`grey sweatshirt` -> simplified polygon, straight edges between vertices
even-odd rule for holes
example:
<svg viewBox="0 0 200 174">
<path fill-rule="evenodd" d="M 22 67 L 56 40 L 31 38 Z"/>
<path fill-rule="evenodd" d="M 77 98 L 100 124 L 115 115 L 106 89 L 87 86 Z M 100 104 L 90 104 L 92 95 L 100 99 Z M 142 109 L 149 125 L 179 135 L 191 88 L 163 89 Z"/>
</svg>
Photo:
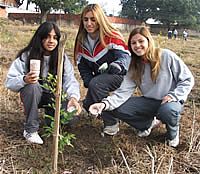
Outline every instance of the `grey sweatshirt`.
<svg viewBox="0 0 200 174">
<path fill-rule="evenodd" d="M 173 101 L 186 101 L 187 97 L 191 90 L 194 85 L 194 78 L 192 74 L 188 68 L 182 60 L 173 52 L 167 49 L 163 49 L 161 56 L 161 66 L 159 74 L 155 83 L 151 79 L 151 68 L 149 63 L 145 64 L 144 74 L 143 75 L 141 84 L 139 87 L 144 97 L 150 98 L 158 100 L 162 100 L 163 97 L 167 95 L 171 96 L 173 99 Z M 134 92 L 135 88 L 137 87 L 135 82 L 130 78 L 130 73 L 127 73 L 120 87 L 115 91 L 114 91 L 112 95 L 102 100 L 106 103 L 106 110 L 112 110 L 118 107 L 125 102 L 131 97 Z"/>
<path fill-rule="evenodd" d="M 26 53 L 23 53 L 21 59 L 25 61 L 21 61 L 20 58 L 15 59 L 12 63 L 9 69 L 5 83 L 5 86 L 9 89 L 15 92 L 20 92 L 18 91 L 26 85 L 26 84 L 23 79 L 23 78 L 27 71 L 25 66 L 25 62 L 27 55 Z M 80 99 L 80 91 L 79 84 L 74 75 L 74 71 L 73 67 L 68 58 L 65 54 L 64 56 L 64 63 L 63 70 L 64 68 L 63 77 L 63 90 L 67 93 L 69 98 L 74 97 L 78 100 Z M 42 77 L 46 77 L 48 73 L 49 67 L 49 58 L 51 57 L 45 56 L 44 59 L 44 70 L 42 76 Z"/>
</svg>

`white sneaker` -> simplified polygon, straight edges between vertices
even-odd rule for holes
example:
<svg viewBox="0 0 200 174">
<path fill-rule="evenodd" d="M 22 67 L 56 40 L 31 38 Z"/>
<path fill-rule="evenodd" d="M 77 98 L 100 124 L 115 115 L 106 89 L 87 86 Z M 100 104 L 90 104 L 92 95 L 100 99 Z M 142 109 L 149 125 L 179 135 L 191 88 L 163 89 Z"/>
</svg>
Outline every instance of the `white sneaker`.
<svg viewBox="0 0 200 174">
<path fill-rule="evenodd" d="M 146 137 L 150 135 L 151 131 L 150 127 L 149 129 L 142 131 L 139 130 L 137 133 L 138 136 L 141 137 Z"/>
<path fill-rule="evenodd" d="M 138 136 L 141 137 L 145 137 L 149 136 L 153 128 L 158 127 L 161 123 L 161 121 L 157 119 L 156 118 L 155 116 L 154 118 L 151 125 L 147 130 L 141 131 L 139 130 L 137 133 Z"/>
<path fill-rule="evenodd" d="M 38 134 L 38 132 L 30 133 L 29 133 L 25 130 L 24 129 L 23 135 L 27 141 L 32 142 L 30 143 L 43 144 L 43 140 L 41 138 Z"/>
<path fill-rule="evenodd" d="M 103 133 L 113 136 L 113 135 L 117 134 L 117 133 L 119 130 L 119 123 L 117 123 L 111 126 L 105 126 L 104 130 L 103 128 Z"/>
<path fill-rule="evenodd" d="M 172 147 L 177 147 L 179 143 L 179 128 L 178 126 L 177 134 L 175 138 L 171 140 L 168 140 L 168 145 Z"/>
</svg>

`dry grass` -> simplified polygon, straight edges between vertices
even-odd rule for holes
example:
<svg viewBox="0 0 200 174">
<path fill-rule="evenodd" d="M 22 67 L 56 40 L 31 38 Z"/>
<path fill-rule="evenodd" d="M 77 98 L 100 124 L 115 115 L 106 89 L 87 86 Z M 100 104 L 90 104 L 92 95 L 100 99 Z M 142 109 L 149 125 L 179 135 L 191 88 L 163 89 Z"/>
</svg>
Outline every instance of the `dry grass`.
<svg viewBox="0 0 200 174">
<path fill-rule="evenodd" d="M 91 120 L 84 112 L 81 116 L 81 121 L 75 126 L 66 129 L 75 134 L 77 139 L 73 143 L 75 148 L 67 147 L 61 156 L 59 154 L 59 173 L 87 174 L 172 174 L 196 174 L 200 173 L 200 126 L 199 105 L 200 99 L 199 97 L 200 87 L 199 83 L 200 79 L 200 40 L 194 39 L 189 39 L 186 43 L 182 40 L 168 40 L 163 37 L 155 37 L 162 47 L 170 48 L 182 57 L 192 71 L 196 79 L 196 83 L 185 105 L 185 109 L 182 115 L 180 138 L 180 145 L 175 149 L 167 146 L 164 139 L 165 129 L 163 125 L 153 131 L 149 137 L 145 138 L 140 138 L 136 136 L 132 128 L 123 123 L 120 126 L 120 130 L 119 134 L 113 137 L 101 137 L 100 134 L 102 124 L 101 120 Z M 10 21 L 0 19 L 0 85 L 0 106 L 1 110 L 0 125 L 0 174 L 46 174 L 50 173 L 51 167 L 52 139 L 45 139 L 44 145 L 32 145 L 27 143 L 22 137 L 24 117 L 19 98 L 17 94 L 7 90 L 3 85 L 8 68 L 11 62 L 14 58 L 18 50 L 22 48 L 29 40 L 37 26 L 32 26 L 28 25 L 24 26 L 18 24 Z M 68 35 L 68 40 L 66 50 L 69 56 L 72 57 L 74 37 L 76 32 L 66 27 L 61 29 L 67 31 Z M 86 92 L 81 83 L 82 98 Z M 77 78 L 81 81 L 78 72 L 76 71 Z M 41 128 L 40 133 L 44 132 Z"/>
</svg>

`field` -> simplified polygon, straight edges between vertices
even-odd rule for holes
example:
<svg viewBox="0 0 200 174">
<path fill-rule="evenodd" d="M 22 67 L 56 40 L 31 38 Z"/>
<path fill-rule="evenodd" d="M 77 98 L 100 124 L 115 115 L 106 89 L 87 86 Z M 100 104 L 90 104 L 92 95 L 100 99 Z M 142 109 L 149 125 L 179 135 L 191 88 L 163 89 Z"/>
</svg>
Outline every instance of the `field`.
<svg viewBox="0 0 200 174">
<path fill-rule="evenodd" d="M 168 48 L 176 52 L 185 62 L 189 67 L 195 78 L 195 85 L 185 105 L 185 109 L 182 115 L 180 137 L 180 145 L 176 148 L 172 148 L 167 146 L 164 139 L 165 129 L 164 125 L 154 129 L 149 137 L 143 138 L 137 137 L 133 129 L 124 123 L 120 124 L 120 132 L 116 135 L 112 137 L 108 136 L 104 137 L 100 135 L 102 124 L 101 120 L 96 119 L 92 119 L 83 112 L 80 116 L 80 122 L 66 130 L 76 135 L 76 139 L 72 143 L 75 147 L 66 147 L 63 153 L 59 154 L 58 163 L 59 174 L 153 174 L 200 174 L 200 94 L 200 39 L 196 38 L 191 38 L 187 41 L 183 41 L 182 38 L 167 40 L 166 36 L 154 36 L 157 42 L 163 47 Z M 8 69 L 11 63 L 15 58 L 17 52 L 26 45 L 29 40 L 38 26 L 25 25 L 21 25 L 20 22 L 16 22 L 0 19 L 0 113 L 0 174 L 46 174 L 51 173 L 52 151 L 52 138 L 44 139 L 44 145 L 32 145 L 26 142 L 22 135 L 23 130 L 24 116 L 20 100 L 18 94 L 5 89 L 4 82 Z M 76 30 L 69 26 L 60 28 L 68 34 L 68 39 L 65 50 L 72 60 L 73 46 Z M 86 90 L 83 86 L 76 67 L 75 68 L 75 73 L 81 85 L 81 94 L 83 100 Z M 123 33 L 127 40 L 128 33 Z M 41 126 L 40 133 L 44 132 Z"/>
</svg>

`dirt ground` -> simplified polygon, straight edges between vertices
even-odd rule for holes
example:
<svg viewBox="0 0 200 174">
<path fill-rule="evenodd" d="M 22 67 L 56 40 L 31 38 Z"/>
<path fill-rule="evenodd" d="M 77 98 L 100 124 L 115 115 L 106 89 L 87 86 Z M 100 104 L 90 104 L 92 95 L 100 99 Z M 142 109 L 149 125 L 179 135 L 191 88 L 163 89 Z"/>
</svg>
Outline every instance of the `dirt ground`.
<svg viewBox="0 0 200 174">
<path fill-rule="evenodd" d="M 137 174 L 173 174 L 196 174 L 200 173 L 200 121 L 199 108 L 200 98 L 199 94 L 200 90 L 200 39 L 192 38 L 185 42 L 180 38 L 177 40 L 168 40 L 163 36 L 157 36 L 156 39 L 162 47 L 170 48 L 182 57 L 193 73 L 195 78 L 195 85 L 185 104 L 185 109 L 182 115 L 180 137 L 180 144 L 176 149 L 167 146 L 164 135 L 166 131 L 164 125 L 154 129 L 149 137 L 144 138 L 140 138 L 135 135 L 134 129 L 124 123 L 120 123 L 120 132 L 116 135 L 112 137 L 108 136 L 102 137 L 100 134 L 102 125 L 102 121 L 98 119 L 94 119 L 90 117 L 84 112 L 80 115 L 80 121 L 71 127 L 66 127 L 67 131 L 76 135 L 76 139 L 72 143 L 75 147 L 67 147 L 62 154 L 59 154 L 58 163 L 59 174 L 126 174 L 130 173 Z M 29 39 L 32 34 L 32 26 L 25 26 L 7 21 L 0 25 L 1 38 L 0 41 L 0 130 L 0 174 L 46 174 L 51 173 L 52 151 L 52 138 L 44 138 L 44 145 L 35 145 L 27 143 L 22 135 L 24 119 L 25 119 L 21 103 L 18 94 L 5 89 L 4 82 L 8 69 L 18 50 L 24 46 L 28 39 L 22 41 L 20 36 L 24 35 Z M 85 94 L 86 90 L 83 86 L 76 68 L 76 75 L 81 84 L 82 99 Z M 68 43 L 66 49 L 71 58 L 72 53 L 72 45 Z M 40 133 L 43 134 L 42 121 L 41 117 L 41 126 Z M 4 37 L 3 33 L 8 34 Z M 76 34 L 70 33 L 70 36 Z M 41 109 L 41 116 L 43 111 Z M 1 39 L 5 37 L 5 40 Z"/>
</svg>

